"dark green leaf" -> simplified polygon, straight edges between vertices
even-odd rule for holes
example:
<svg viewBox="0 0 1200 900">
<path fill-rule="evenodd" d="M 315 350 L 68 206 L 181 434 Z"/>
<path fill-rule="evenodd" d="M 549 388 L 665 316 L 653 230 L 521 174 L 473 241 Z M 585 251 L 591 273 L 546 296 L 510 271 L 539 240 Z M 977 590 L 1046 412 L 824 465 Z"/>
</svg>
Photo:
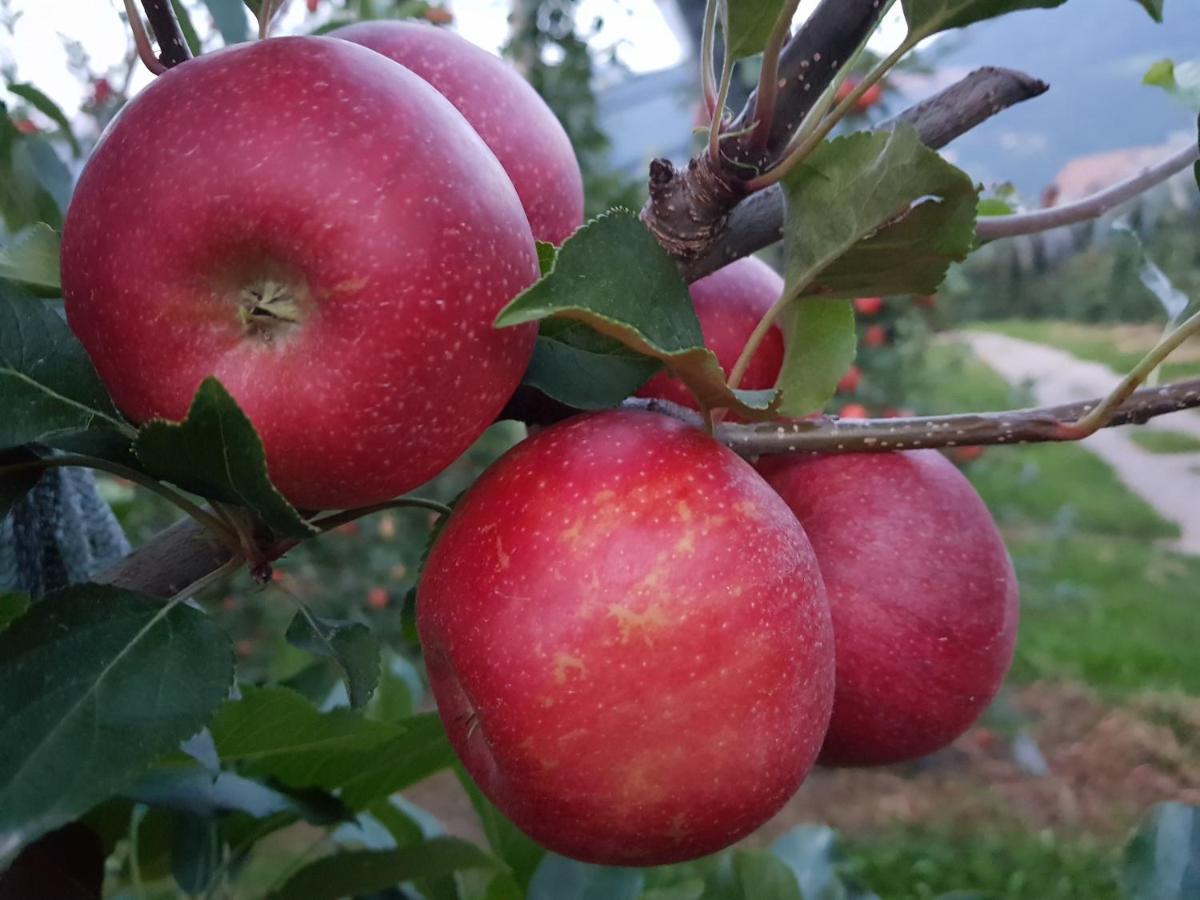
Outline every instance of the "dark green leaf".
<svg viewBox="0 0 1200 900">
<path fill-rule="evenodd" d="M 193 399 L 185 422 L 175 423 L 158 420 L 147 423 L 139 432 L 135 442 L 135 451 L 148 472 L 208 498 L 239 504 L 253 510 L 277 535 L 298 538 L 309 537 L 317 530 L 305 522 L 269 480 L 262 443 L 250 421 L 215 376 L 204 380 Z"/>
<path fill-rule="evenodd" d="M 26 145 L 35 135 L 22 135 L 8 116 L 7 106 L 0 101 L 0 217 L 9 231 L 14 232 L 40 221 L 61 224 L 62 208 L 41 183 L 39 172 L 34 165 L 34 159 Z"/>
<path fill-rule="evenodd" d="M 733 59 L 740 59 L 761 53 L 767 44 L 776 22 L 786 5 L 784 0 L 724 0 L 721 5 L 722 19 L 725 28 L 728 51 Z"/>
<path fill-rule="evenodd" d="M 1054 8 L 1062 5 L 1067 0 L 901 0 L 910 36 L 923 38 L 943 30 L 963 27 L 978 21 L 996 17 L 1018 10 L 1040 8 Z"/>
<path fill-rule="evenodd" d="M 0 405 L 5 414 L 0 419 L 0 449 L 33 442 L 54 444 L 57 436 L 90 429 L 104 429 L 129 432 L 99 379 L 86 353 L 57 312 L 45 304 L 34 300 L 9 283 L 0 281 Z"/>
<path fill-rule="evenodd" d="M 37 218 L 56 227 L 61 227 L 62 214 L 67 208 L 73 188 L 74 180 L 70 170 L 61 159 L 51 143 L 39 134 L 25 135 L 13 150 L 14 166 L 18 177 L 29 177 L 53 199 L 53 208 Z"/>
<path fill-rule="evenodd" d="M 554 399 L 578 409 L 603 409 L 616 407 L 639 388 L 662 367 L 659 362 L 631 350 L 616 340 L 597 333 L 581 322 L 551 319 L 541 323 L 531 362 L 523 381 Z"/>
<path fill-rule="evenodd" d="M 208 9 L 223 40 L 226 45 L 247 41 L 250 37 L 250 31 L 246 8 L 241 0 L 204 0 L 204 4 Z"/>
<path fill-rule="evenodd" d="M 804 900 L 795 876 L 789 866 L 778 857 L 766 850 L 756 849 L 737 851 L 733 855 L 733 864 L 736 880 L 744 900 Z"/>
<path fill-rule="evenodd" d="M 234 670 L 230 640 L 205 613 L 181 604 L 169 604 L 113 587 L 83 584 L 46 596 L 0 635 L 0 760 L 0 858 L 6 857 L 33 839 L 81 814 L 98 801 L 128 786 L 150 763 L 199 730 L 227 692 Z"/>
<path fill-rule="evenodd" d="M 495 320 L 499 328 L 557 317 L 580 322 L 642 355 L 666 364 L 694 393 L 703 409 L 729 408 L 748 419 L 770 418 L 770 393 L 730 391 L 715 355 L 703 347 L 701 331 L 687 289 L 675 263 L 633 213 L 615 209 L 595 219 L 573 234 L 559 250 L 553 271 L 512 301 Z"/>
<path fill-rule="evenodd" d="M 221 841 L 216 819 L 191 815 L 177 816 L 170 851 L 170 867 L 177 884 L 188 895 L 204 893 L 221 866 Z"/>
<path fill-rule="evenodd" d="M 1161 23 L 1163 20 L 1164 0 L 1136 0 L 1156 22 Z"/>
<path fill-rule="evenodd" d="M 333 659 L 342 670 L 352 708 L 358 708 L 367 703 L 379 682 L 380 672 L 380 644 L 367 625 L 359 622 L 333 620 L 312 616 L 310 621 L 303 611 L 298 611 L 287 630 L 286 639 L 291 645 L 319 656 Z"/>
<path fill-rule="evenodd" d="M 1142 822 L 1134 836 L 1126 846 L 1120 876 L 1128 900 L 1192 900 L 1200 895 L 1200 806 L 1166 803 L 1156 806 Z"/>
<path fill-rule="evenodd" d="M 122 793 L 129 798 L 149 806 L 169 809 L 201 817 L 210 817 L 219 812 L 241 812 L 259 819 L 281 812 L 298 813 L 298 808 L 291 798 L 256 781 L 228 772 L 213 773 L 203 768 L 194 766 L 165 766 L 148 771 L 134 784 Z"/>
<path fill-rule="evenodd" d="M 415 879 L 438 878 L 461 870 L 496 867 L 498 862 L 473 845 L 455 838 L 435 838 L 415 846 L 387 851 L 356 851 L 340 853 L 321 859 L 303 868 L 289 879 L 283 887 L 270 896 L 276 900 L 330 900 L 378 891 Z"/>
<path fill-rule="evenodd" d="M 0 471 L 0 520 L 3 519 L 12 509 L 37 483 L 44 471 L 43 469 L 21 469 L 16 471 L 6 472 Z M 0 450 L 0 470 L 8 466 L 31 464 L 39 459 L 38 455 L 25 447 L 17 447 L 6 450 Z"/>
<path fill-rule="evenodd" d="M 398 723 L 381 723 L 344 708 L 322 714 L 298 693 L 282 688 L 245 688 L 241 700 L 225 703 L 209 726 L 224 764 L 238 764 L 247 774 L 273 778 L 290 787 L 319 787 L 329 791 L 340 790 L 342 799 L 351 808 L 359 811 L 453 763 L 453 753 L 436 714 L 419 715 Z"/>
<path fill-rule="evenodd" d="M 55 122 L 70 145 L 73 154 L 77 159 L 81 154 L 81 148 L 74 135 L 69 121 L 57 104 L 35 86 L 28 83 L 15 83 L 8 86 L 9 91 L 25 100 L 37 110 Z"/>
<path fill-rule="evenodd" d="M 479 819 L 490 848 L 511 870 L 522 891 L 528 889 L 533 874 L 546 851 L 523 833 L 486 798 L 462 765 L 457 762 L 453 768 Z"/>
<path fill-rule="evenodd" d="M 46 223 L 37 223 L 14 235 L 5 247 L 0 247 L 0 279 L 6 279 L 20 283 L 43 294 L 56 294 L 60 289 L 59 266 L 59 235 Z"/>
<path fill-rule="evenodd" d="M 783 312 L 781 325 L 786 336 L 785 355 L 777 383 L 781 391 L 781 415 L 798 417 L 819 411 L 834 394 L 838 383 L 855 359 L 857 343 L 853 306 L 850 301 L 807 298 L 791 304 Z"/>
<path fill-rule="evenodd" d="M 527 900 L 634 900 L 641 892 L 644 885 L 644 873 L 638 869 L 601 866 L 583 863 L 553 854 L 547 854 L 538 866 L 529 885 Z"/>
<path fill-rule="evenodd" d="M 0 631 L 4 630 L 13 622 L 25 614 L 31 603 L 30 597 L 26 594 L 17 592 L 0 593 Z"/>
<path fill-rule="evenodd" d="M 180 0 L 171 0 L 172 6 L 182 34 L 191 54 L 195 56 L 201 55 L 201 42 L 193 24 L 188 10 Z"/>
<path fill-rule="evenodd" d="M 557 258 L 558 248 L 553 244 L 548 242 L 536 241 L 536 247 L 539 263 L 540 274 L 543 276 L 547 275 L 554 267 Z"/>
</svg>

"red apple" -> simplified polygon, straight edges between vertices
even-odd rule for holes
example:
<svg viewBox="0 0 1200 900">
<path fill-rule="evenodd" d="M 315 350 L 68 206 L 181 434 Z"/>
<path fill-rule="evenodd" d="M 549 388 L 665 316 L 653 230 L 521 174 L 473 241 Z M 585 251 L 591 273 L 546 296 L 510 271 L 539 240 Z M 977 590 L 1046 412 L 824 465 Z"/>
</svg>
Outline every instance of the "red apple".
<svg viewBox="0 0 1200 900">
<path fill-rule="evenodd" d="M 832 690 L 833 659 L 827 609 L 815 559 L 803 531 L 785 505 L 747 463 L 699 431 L 649 412 L 617 411 L 577 417 L 547 429 L 517 446 L 490 468 L 460 500 L 432 550 L 418 589 L 417 624 L 439 712 L 458 756 L 486 795 L 530 837 L 558 853 L 591 862 L 624 865 L 662 864 L 711 853 L 743 837 L 777 812 L 805 778 L 824 735 Z"/>
<path fill-rule="evenodd" d="M 864 316 L 873 316 L 877 315 L 882 311 L 884 304 L 883 298 L 879 297 L 863 297 L 854 300 L 854 307 L 857 313 Z"/>
<path fill-rule="evenodd" d="M 137 423 L 153 418 L 182 419 L 201 380 L 215 374 L 236 399 L 263 437 L 270 476 L 288 499 L 302 508 L 341 508 L 386 500 L 429 480 L 462 453 L 493 420 L 517 385 L 531 354 L 535 328 L 493 329 L 496 312 L 539 275 L 534 242 L 517 196 L 500 165 L 461 115 L 422 79 L 359 46 L 327 38 L 282 37 L 207 54 L 166 72 L 123 109 L 88 161 L 68 210 L 62 249 L 62 280 L 68 319 L 119 406 Z"/>
<path fill-rule="evenodd" d="M 835 636 L 837 677 L 833 717 L 819 761 L 831 765 L 878 765 L 914 759 L 946 746 L 975 722 L 997 692 L 1012 658 L 1018 615 L 1017 582 L 1006 550 L 989 512 L 967 480 L 940 452 L 932 451 L 767 459 L 759 468 L 795 512 L 814 546 L 828 591 Z"/>
<path fill-rule="evenodd" d="M 860 79 L 853 75 L 846 78 L 838 87 L 835 93 L 835 101 L 840 104 L 850 96 L 860 83 Z"/>
<path fill-rule="evenodd" d="M 331 35 L 369 47 L 413 71 L 439 91 L 463 114 L 499 159 L 520 196 L 536 239 L 560 245 L 583 222 L 583 180 L 571 143 L 558 120 L 536 91 L 509 65 L 451 31 L 415 22 L 372 20 L 337 29 Z"/>
<path fill-rule="evenodd" d="M 727 377 L 734 366 L 751 334 L 762 318 L 783 294 L 784 281 L 769 265 L 754 257 L 744 257 L 693 283 L 689 290 L 705 344 L 714 353 Z M 749 390 L 772 388 L 776 382 L 784 357 L 784 341 L 779 327 L 772 327 L 753 356 L 739 387 Z M 637 392 L 637 396 L 664 399 L 695 409 L 697 405 L 695 398 L 682 383 L 663 370 Z"/>
<path fill-rule="evenodd" d="M 854 393 L 857 389 L 861 381 L 861 370 L 855 365 L 851 365 L 836 387 L 837 392 L 847 394 Z"/>
<path fill-rule="evenodd" d="M 838 414 L 840 418 L 847 419 L 866 419 L 870 417 L 869 413 L 866 407 L 859 403 L 851 403 L 843 406 Z"/>
<path fill-rule="evenodd" d="M 884 346 L 888 343 L 887 333 L 883 326 L 876 324 L 870 326 L 864 331 L 863 338 L 863 344 L 868 347 L 873 348 L 879 348 Z"/>
<path fill-rule="evenodd" d="M 855 107 L 858 112 L 864 114 L 881 101 L 883 94 L 882 86 L 877 83 L 867 88 L 856 102 Z"/>
<path fill-rule="evenodd" d="M 949 448 L 948 454 L 953 461 L 960 464 L 967 464 L 975 461 L 984 455 L 985 449 L 983 446 L 961 446 L 957 447 Z"/>
</svg>

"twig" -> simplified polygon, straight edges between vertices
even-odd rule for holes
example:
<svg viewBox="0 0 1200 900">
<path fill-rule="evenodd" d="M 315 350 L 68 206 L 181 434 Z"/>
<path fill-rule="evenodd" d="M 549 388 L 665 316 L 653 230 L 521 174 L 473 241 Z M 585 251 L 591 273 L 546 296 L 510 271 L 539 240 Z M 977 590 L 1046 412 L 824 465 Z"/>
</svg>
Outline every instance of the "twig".
<svg viewBox="0 0 1200 900">
<path fill-rule="evenodd" d="M 1040 95 L 1049 88 L 1046 84 L 1021 72 L 988 66 L 975 71 L 959 82 L 882 124 L 881 129 L 894 128 L 898 122 L 906 122 L 915 126 L 922 141 L 932 149 L 939 149 L 1003 110 Z M 705 247 L 691 258 L 684 258 L 682 269 L 687 280 L 693 281 L 739 259 L 781 240 L 785 209 L 782 192 L 776 187 L 754 194 L 737 205 L 713 233 Z"/>
<path fill-rule="evenodd" d="M 982 242 L 1002 238 L 1037 233 L 1098 218 L 1114 208 L 1136 197 L 1200 160 L 1200 147 L 1190 145 L 1118 184 L 1073 203 L 1029 213 L 981 218 L 975 231 Z"/>
<path fill-rule="evenodd" d="M 124 5 L 139 57 L 148 70 L 157 77 L 168 69 L 155 55 L 140 15 L 132 0 L 124 0 Z"/>
<path fill-rule="evenodd" d="M 166 69 L 191 59 L 191 54 L 174 13 L 170 0 L 142 0 L 143 8 L 159 49 L 159 60 Z"/>
<path fill-rule="evenodd" d="M 237 558 L 228 546 L 218 542 L 193 520 L 184 518 L 153 537 L 95 579 L 99 583 L 111 584 L 165 599 L 176 595 Z"/>
<path fill-rule="evenodd" d="M 753 131 L 747 138 L 748 146 L 760 152 L 765 149 L 774 122 L 776 106 L 780 90 L 780 56 L 790 34 L 791 23 L 796 13 L 800 0 L 786 0 L 772 31 L 762 55 L 759 81 L 755 93 L 754 117 L 756 121 Z"/>
</svg>

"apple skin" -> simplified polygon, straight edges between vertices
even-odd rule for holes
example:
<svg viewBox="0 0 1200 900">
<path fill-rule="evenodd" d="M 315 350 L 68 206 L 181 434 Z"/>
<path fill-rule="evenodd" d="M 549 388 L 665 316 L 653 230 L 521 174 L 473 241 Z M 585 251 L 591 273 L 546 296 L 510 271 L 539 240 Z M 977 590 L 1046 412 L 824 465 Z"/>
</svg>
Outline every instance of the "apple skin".
<svg viewBox="0 0 1200 900">
<path fill-rule="evenodd" d="M 485 794 L 523 831 L 554 852 L 589 862 L 620 865 L 663 865 L 717 851 L 751 832 L 781 808 L 808 773 L 825 733 L 833 689 L 833 647 L 827 608 L 815 557 L 797 520 L 751 466 L 698 430 L 645 411 L 615 411 L 581 416 L 551 427 L 520 444 L 489 469 L 460 500 L 431 552 L 417 591 L 417 625 L 438 709 L 457 754 Z"/>
<path fill-rule="evenodd" d="M 206 54 L 164 73 L 122 110 L 88 161 L 68 210 L 62 248 L 62 278 L 67 317 L 120 408 L 136 423 L 155 418 L 181 420 L 201 380 L 215 374 L 251 419 L 264 443 L 270 477 L 289 501 L 305 509 L 340 508 L 385 501 L 432 478 L 465 450 L 501 411 L 529 363 L 536 327 L 496 330 L 491 322 L 506 302 L 538 277 L 535 243 L 516 194 L 501 166 L 462 116 L 423 80 L 362 47 L 328 38 L 280 37 Z M 296 323 L 248 317 L 245 291 L 269 282 L 285 285 L 296 297 Z"/>
<path fill-rule="evenodd" d="M 866 316 L 874 316 L 879 314 L 882 310 L 884 306 L 884 300 L 880 297 L 864 297 L 855 299 L 853 304 L 856 311 L 860 314 Z"/>
<path fill-rule="evenodd" d="M 888 341 L 887 333 L 883 326 L 876 324 L 870 326 L 864 331 L 862 340 L 864 345 L 871 348 L 880 348 L 887 345 Z"/>
<path fill-rule="evenodd" d="M 806 458 L 771 458 L 760 462 L 759 469 L 797 515 L 816 551 L 828 592 L 835 636 L 837 676 L 833 716 L 820 759 L 821 764 L 841 766 L 883 765 L 918 758 L 946 746 L 975 722 L 996 694 L 1012 659 L 1018 619 L 1018 587 L 1009 556 L 988 510 L 964 476 L 936 450 L 899 453 L 838 455 Z"/>
<path fill-rule="evenodd" d="M 784 281 L 768 264 L 754 257 L 744 257 L 690 284 L 689 290 L 705 344 L 716 356 L 727 377 L 755 327 L 783 293 Z M 784 342 L 780 328 L 772 326 L 752 358 L 739 387 L 748 390 L 768 389 L 775 385 L 784 359 Z M 663 399 L 694 409 L 698 408 L 695 398 L 681 381 L 662 370 L 636 392 L 639 397 Z"/>
<path fill-rule="evenodd" d="M 857 365 L 851 365 L 845 374 L 838 383 L 836 390 L 838 393 L 849 394 L 854 393 L 858 388 L 861 382 L 861 371 Z"/>
<path fill-rule="evenodd" d="M 846 419 L 866 419 L 870 418 L 869 412 L 863 404 L 859 403 L 851 403 L 843 405 L 838 414 L 839 418 Z"/>
<path fill-rule="evenodd" d="M 415 22 L 372 20 L 334 30 L 330 36 L 361 44 L 410 69 L 433 86 L 460 111 L 499 159 L 521 198 L 536 240 L 559 245 L 582 224 L 584 207 L 582 175 L 570 140 L 552 111 L 532 87 L 507 63 L 449 30 Z"/>
</svg>

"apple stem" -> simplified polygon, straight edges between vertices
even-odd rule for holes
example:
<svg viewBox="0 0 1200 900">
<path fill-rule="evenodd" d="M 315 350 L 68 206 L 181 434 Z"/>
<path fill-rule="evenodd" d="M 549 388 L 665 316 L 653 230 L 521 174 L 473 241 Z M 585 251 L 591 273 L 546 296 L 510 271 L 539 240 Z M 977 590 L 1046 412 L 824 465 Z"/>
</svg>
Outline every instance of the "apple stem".
<svg viewBox="0 0 1200 900">
<path fill-rule="evenodd" d="M 431 499 L 416 497 L 403 497 L 381 503 L 342 511 L 313 520 L 309 523 L 323 532 L 328 531 L 368 515 L 391 509 L 418 508 L 437 512 L 440 516 L 448 516 L 452 511 L 450 506 Z"/>
<path fill-rule="evenodd" d="M 133 0 L 124 0 L 124 5 L 138 55 L 145 67 L 154 75 L 159 75 L 166 71 L 168 67 L 156 57 L 148 35 L 139 13 L 134 5 Z"/>
<path fill-rule="evenodd" d="M 261 0 L 261 4 L 258 16 L 259 25 L 258 36 L 260 40 L 268 38 L 270 26 L 275 10 L 273 0 Z"/>
</svg>

